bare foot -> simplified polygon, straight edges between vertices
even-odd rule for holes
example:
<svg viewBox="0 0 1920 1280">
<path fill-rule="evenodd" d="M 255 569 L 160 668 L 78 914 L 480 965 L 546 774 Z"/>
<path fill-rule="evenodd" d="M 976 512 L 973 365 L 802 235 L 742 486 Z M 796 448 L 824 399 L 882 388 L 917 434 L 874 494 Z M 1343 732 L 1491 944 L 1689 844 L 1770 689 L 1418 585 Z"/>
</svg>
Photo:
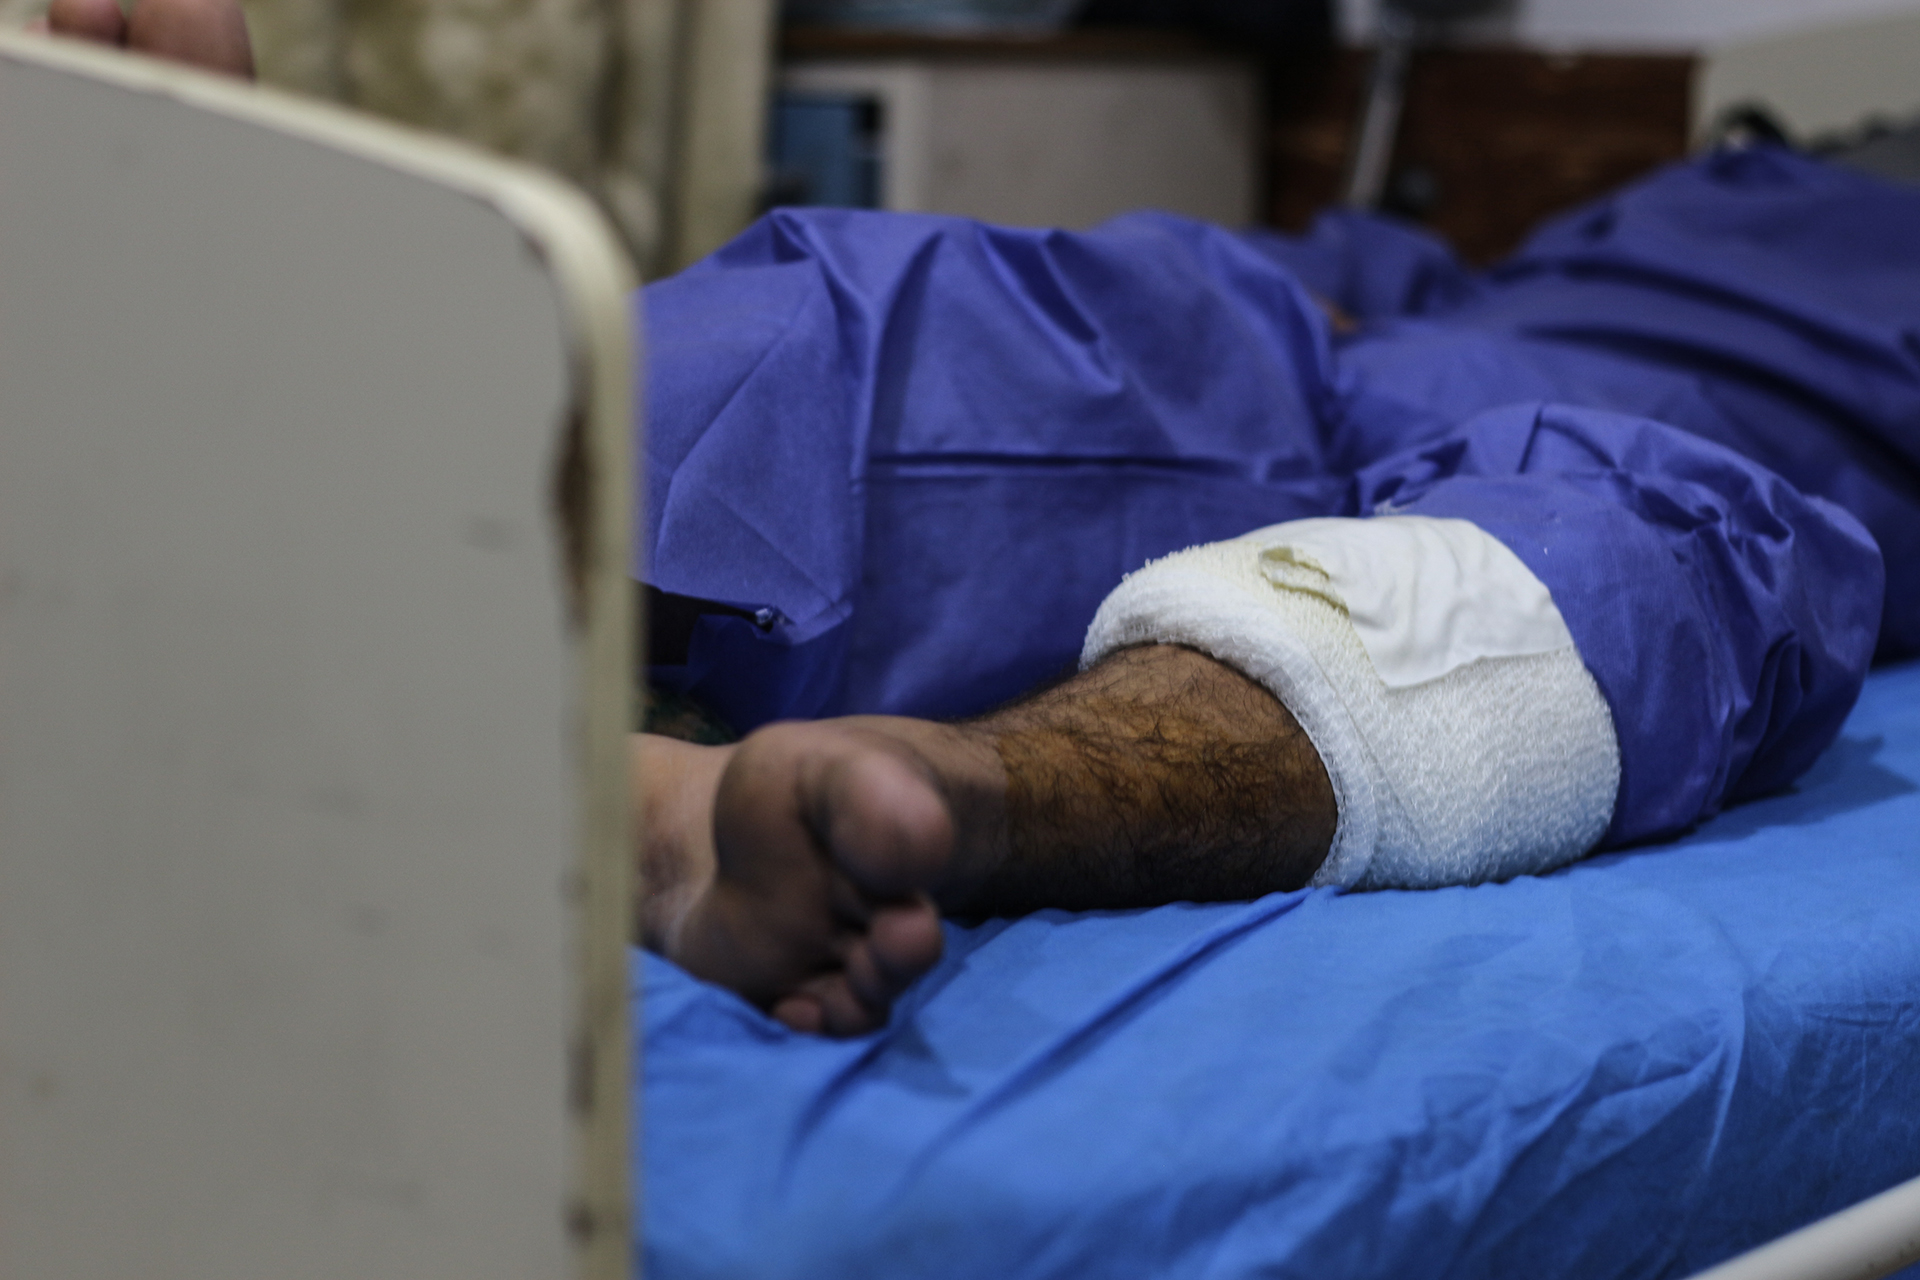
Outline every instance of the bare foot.
<svg viewBox="0 0 1920 1280">
<path fill-rule="evenodd" d="M 245 18 L 236 0 L 136 0 L 130 15 L 124 16 L 117 0 L 53 0 L 46 19 L 46 29 L 52 33 L 122 47 L 249 80 L 254 76 L 253 56 Z"/>
<path fill-rule="evenodd" d="M 939 904 L 952 905 L 981 880 L 1004 849 L 1004 776 L 991 740 L 962 728 L 889 717 L 858 717 L 828 722 L 772 725 L 729 747 L 702 747 L 643 734 L 634 736 L 635 787 L 644 823 L 642 941 L 700 977 L 730 987 L 794 1029 L 838 1035 L 860 1034 L 883 1025 L 897 997 L 938 960 L 942 947 Z"/>
</svg>

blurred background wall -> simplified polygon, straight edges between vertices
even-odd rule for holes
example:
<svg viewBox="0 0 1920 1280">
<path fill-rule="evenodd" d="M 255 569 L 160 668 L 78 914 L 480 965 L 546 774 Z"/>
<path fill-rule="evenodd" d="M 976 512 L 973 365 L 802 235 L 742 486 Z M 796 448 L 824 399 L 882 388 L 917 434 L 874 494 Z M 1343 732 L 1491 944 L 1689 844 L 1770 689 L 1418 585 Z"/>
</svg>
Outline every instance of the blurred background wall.
<svg viewBox="0 0 1920 1280">
<path fill-rule="evenodd" d="M 1381 6 L 1475 8 L 1475 16 L 1437 25 L 1412 61 L 1386 189 L 1386 208 L 1433 227 L 1477 263 L 1505 254 L 1535 221 L 1685 154 L 1724 95 L 1765 98 L 1801 137 L 1861 117 L 1857 81 L 1873 55 L 1890 78 L 1905 81 L 1909 50 L 1864 25 L 1792 90 L 1755 95 L 1742 79 L 1708 75 L 1723 50 L 1783 31 L 1920 11 L 1920 0 L 784 0 L 245 0 L 262 78 L 548 166 L 598 197 L 649 280 L 681 268 L 725 242 L 770 203 L 819 202 L 963 213 L 1011 222 L 1083 225 L 1141 203 L 1217 219 L 1299 229 L 1346 188 Z M 20 24 L 44 9 L 47 0 L 0 0 L 0 24 Z M 796 166 L 794 156 L 825 147 L 833 154 Z"/>
<path fill-rule="evenodd" d="M 557 171 L 597 196 L 621 232 L 643 276 L 653 278 L 693 261 L 735 234 L 757 213 L 762 193 L 766 93 L 777 0 L 242 0 L 254 38 L 260 79 L 271 85 L 352 105 L 401 122 L 451 135 Z M 46 0 L 0 0 L 0 24 L 21 25 L 45 11 Z"/>
<path fill-rule="evenodd" d="M 260 74 L 267 83 L 339 101 L 409 124 L 450 134 L 557 171 L 598 196 L 624 236 L 643 275 L 652 278 L 693 261 L 730 237 L 758 211 L 766 74 L 771 53 L 774 0 L 242 0 L 254 33 Z"/>
<path fill-rule="evenodd" d="M 1711 48 L 1727 42 L 1794 29 L 1898 12 L 1920 12 L 1920 0 L 1509 0 L 1475 23 L 1471 35 L 1483 41 L 1561 51 L 1696 50 Z M 1341 34 L 1350 43 L 1369 41 L 1381 0 L 1343 0 L 1340 9 Z"/>
</svg>

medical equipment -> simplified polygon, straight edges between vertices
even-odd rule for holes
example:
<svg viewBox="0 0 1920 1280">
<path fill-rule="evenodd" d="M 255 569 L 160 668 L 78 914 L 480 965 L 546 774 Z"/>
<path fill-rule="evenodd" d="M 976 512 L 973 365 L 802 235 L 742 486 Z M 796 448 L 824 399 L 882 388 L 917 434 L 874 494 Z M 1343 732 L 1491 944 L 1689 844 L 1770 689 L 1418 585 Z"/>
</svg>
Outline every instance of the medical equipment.
<svg viewBox="0 0 1920 1280">
<path fill-rule="evenodd" d="M 1362 108 L 1349 157 L 1345 201 L 1356 208 L 1378 208 L 1387 191 L 1389 172 L 1404 101 L 1406 76 L 1419 43 L 1438 26 L 1475 15 L 1489 8 L 1494 0 L 1380 0 L 1375 17 L 1375 51 Z"/>
</svg>

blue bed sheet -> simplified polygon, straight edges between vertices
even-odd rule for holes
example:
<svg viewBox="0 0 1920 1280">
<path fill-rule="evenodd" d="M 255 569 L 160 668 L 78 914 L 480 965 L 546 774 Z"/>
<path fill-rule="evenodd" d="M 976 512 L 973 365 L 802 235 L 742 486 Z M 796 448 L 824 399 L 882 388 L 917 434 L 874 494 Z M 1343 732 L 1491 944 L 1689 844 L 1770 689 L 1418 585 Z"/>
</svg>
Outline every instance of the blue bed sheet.
<svg viewBox="0 0 1920 1280">
<path fill-rule="evenodd" d="M 1275 1277 L 1682 1276 L 1920 1172 L 1920 663 L 1874 672 L 1839 741 L 1792 792 L 1735 808 L 1681 841 L 1597 857 L 1545 878 L 1425 892 L 1279 894 L 1251 903 L 1036 917 L 949 930 L 947 956 L 880 1034 L 846 1043 L 799 1036 L 653 956 L 635 957 L 636 997 L 644 990 L 644 1259 L 649 1277 Z"/>
</svg>

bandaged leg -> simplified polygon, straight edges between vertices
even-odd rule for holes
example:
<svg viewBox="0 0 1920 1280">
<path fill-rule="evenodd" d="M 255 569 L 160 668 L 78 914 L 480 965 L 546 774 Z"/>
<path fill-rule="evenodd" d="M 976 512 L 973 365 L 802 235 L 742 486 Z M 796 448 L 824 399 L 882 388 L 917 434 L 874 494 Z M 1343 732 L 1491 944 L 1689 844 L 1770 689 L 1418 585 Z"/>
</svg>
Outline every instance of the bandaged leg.
<svg viewBox="0 0 1920 1280">
<path fill-rule="evenodd" d="M 1291 708 L 1324 762 L 1340 808 L 1339 828 L 1317 883 L 1368 886 L 1466 883 L 1555 868 L 1595 846 L 1641 843 L 1674 835 L 1736 800 L 1788 784 L 1832 741 L 1860 686 L 1878 627 L 1882 580 L 1878 551 L 1857 522 L 1734 453 L 1645 420 L 1563 406 L 1520 404 L 1489 412 L 1441 439 L 1363 469 L 1346 498 L 1347 519 L 1299 521 L 1169 557 L 1131 576 L 1100 609 L 1086 642 L 1086 659 L 1150 640 L 1195 646 L 1259 680 Z"/>
<path fill-rule="evenodd" d="M 685 767 L 647 770 L 651 785 L 679 776 L 686 785 L 642 808 L 654 851 L 683 853 L 657 870 L 647 938 L 697 973 L 734 987 L 798 1028 L 865 1031 L 939 952 L 934 910 L 973 915 L 1257 896 L 1310 883 L 1364 886 L 1460 884 L 1553 869 L 1599 844 L 1648 841 L 1708 816 L 1725 802 L 1789 780 L 1832 739 L 1871 653 L 1881 587 L 1877 551 L 1855 523 L 1733 455 L 1645 421 L 1523 405 L 1471 423 L 1459 436 L 1392 459 L 1357 476 L 1350 504 L 1373 518 L 1301 521 L 1174 555 L 1130 576 L 1097 613 L 1079 676 L 984 718 L 955 725 L 885 716 L 770 726 L 727 748 L 686 747 Z"/>
<path fill-rule="evenodd" d="M 1298 521 L 1168 556 L 1130 576 L 1103 604 L 1088 633 L 1083 660 L 1088 666 L 1124 646 L 1166 642 L 1195 648 L 1259 681 L 1291 710 L 1317 750 L 1334 789 L 1340 817 L 1333 847 L 1313 883 L 1368 888 L 1474 883 L 1558 868 L 1592 848 L 1609 826 L 1619 779 L 1619 753 L 1609 711 L 1546 587 L 1500 543 L 1465 520 L 1390 518 Z"/>
</svg>

